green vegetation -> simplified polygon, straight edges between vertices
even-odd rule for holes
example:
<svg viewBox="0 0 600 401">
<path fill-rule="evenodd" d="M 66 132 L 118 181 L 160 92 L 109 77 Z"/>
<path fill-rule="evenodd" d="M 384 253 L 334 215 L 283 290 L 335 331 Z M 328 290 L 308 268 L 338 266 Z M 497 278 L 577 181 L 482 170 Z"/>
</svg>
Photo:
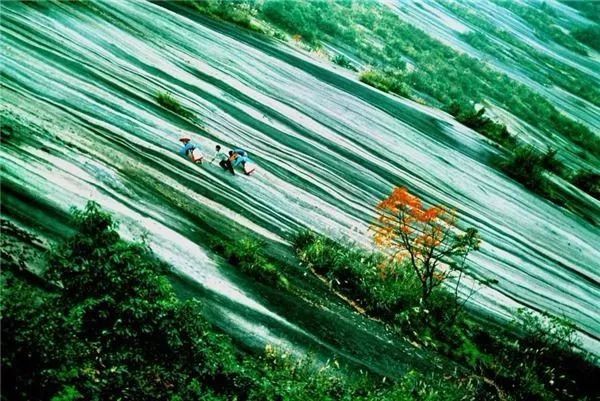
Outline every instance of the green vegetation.
<svg viewBox="0 0 600 401">
<path fill-rule="evenodd" d="M 456 214 L 440 205 L 426 208 L 418 197 L 412 194 L 404 187 L 398 187 L 393 189 L 390 195 L 376 205 L 377 220 L 371 227 L 375 244 L 386 254 L 391 256 L 389 262 L 380 266 L 385 274 L 389 265 L 395 269 L 396 258 L 408 261 L 408 265 L 418 279 L 421 287 L 420 303 L 426 308 L 430 298 L 436 288 L 444 284 L 447 278 L 458 272 L 457 287 L 467 267 L 465 263 L 469 252 L 479 250 L 480 238 L 476 229 L 472 227 L 458 231 Z M 440 269 L 441 265 L 446 265 L 445 269 Z M 447 263 L 450 259 L 454 263 Z"/>
<path fill-rule="evenodd" d="M 166 92 L 157 92 L 155 96 L 156 101 L 162 106 L 167 109 L 185 118 L 194 118 L 194 114 L 187 110 L 181 105 L 179 101 L 170 94 Z"/>
<path fill-rule="evenodd" d="M 446 355 L 461 364 L 473 374 L 486 379 L 490 386 L 479 387 L 477 399 L 530 400 L 549 400 L 593 399 L 599 392 L 594 380 L 600 370 L 590 356 L 575 352 L 576 344 L 573 326 L 564 320 L 547 316 L 537 317 L 524 311 L 507 327 L 487 327 L 481 324 L 476 314 L 463 307 L 461 300 L 445 286 L 436 287 L 426 305 L 422 304 L 419 282 L 413 270 L 403 263 L 383 264 L 384 256 L 340 243 L 306 230 L 295 237 L 294 246 L 300 259 L 319 274 L 326 276 L 334 287 L 364 307 L 369 315 L 379 318 L 393 326 L 398 333 Z"/>
<path fill-rule="evenodd" d="M 245 237 L 234 241 L 226 243 L 219 241 L 214 242 L 212 247 L 214 251 L 224 256 L 230 264 L 238 268 L 244 273 L 256 278 L 261 282 L 285 288 L 289 285 L 286 278 L 273 263 L 269 262 L 264 252 L 265 242 L 248 237 Z"/>
<path fill-rule="evenodd" d="M 381 318 L 391 319 L 403 310 L 407 310 L 415 306 L 421 291 L 420 283 L 407 267 L 400 265 L 395 265 L 387 269 L 389 279 L 383 280 L 380 266 L 384 265 L 385 259 L 384 254 L 372 253 L 366 253 L 358 248 L 346 247 L 326 237 L 317 235 L 310 231 L 303 231 L 294 236 L 294 245 L 300 260 L 315 270 L 316 273 L 325 277 L 333 288 L 344 293 L 352 296 L 352 300 L 367 310 L 370 315 Z"/>
<path fill-rule="evenodd" d="M 477 110 L 471 106 L 466 106 L 453 102 L 446 110 L 457 119 L 456 120 L 480 133 L 495 142 L 510 150 L 516 147 L 518 141 L 516 137 L 510 134 L 504 124 L 498 123 L 485 116 L 485 108 L 482 107 Z"/>
<path fill-rule="evenodd" d="M 208 16 L 230 22 L 245 28 L 261 32 L 262 30 L 253 20 L 252 16 L 256 13 L 256 9 L 254 5 L 255 1 L 251 0 L 183 0 L 182 4 L 192 8 L 199 12 Z"/>
<path fill-rule="evenodd" d="M 503 170 L 510 176 L 535 192 L 546 194 L 549 192 L 547 182 L 544 177 L 544 169 L 542 161 L 542 155 L 533 147 L 529 145 L 521 145 L 515 149 L 515 151 L 510 154 L 509 158 L 502 163 Z"/>
<path fill-rule="evenodd" d="M 504 62 L 511 62 L 526 70 L 529 76 L 544 85 L 554 84 L 597 105 L 600 105 L 600 96 L 595 81 L 584 73 L 545 54 L 530 46 L 513 35 L 497 27 L 494 22 L 489 20 L 457 2 L 440 0 L 445 8 L 465 21 L 483 30 L 497 40 L 514 47 L 518 51 L 509 51 L 501 44 L 493 43 L 483 34 L 476 32 L 471 32 L 460 35 L 465 41 L 475 48 L 491 55 Z M 549 70 L 540 67 L 549 67 Z M 535 62 L 530 61 L 531 57 Z"/>
<path fill-rule="evenodd" d="M 553 148 L 549 148 L 542 156 L 541 160 L 541 164 L 542 168 L 559 176 L 564 177 L 565 175 L 566 168 L 562 162 L 556 157 L 558 151 Z"/>
<path fill-rule="evenodd" d="M 507 0 L 493 0 L 499 5 L 511 11 L 520 17 L 532 26 L 536 35 L 542 39 L 550 40 L 580 54 L 587 55 L 586 49 L 561 29 L 556 18 L 556 11 L 545 2 L 531 6 Z"/>
<path fill-rule="evenodd" d="M 554 184 L 546 178 L 545 172 L 550 172 L 567 179 L 567 171 L 562 162 L 556 158 L 557 150 L 550 148 L 543 155 L 533 146 L 525 144 L 519 144 L 509 153 L 508 158 L 500 162 L 500 166 L 505 173 L 531 190 L 559 205 L 564 205 L 566 200 L 558 196 L 557 191 Z M 589 188 L 584 187 L 580 189 L 585 190 Z"/>
<path fill-rule="evenodd" d="M 75 235 L 51 251 L 45 276 L 53 285 L 53 291 L 44 290 L 4 269 L 2 275 L 1 329 L 2 333 L 2 400 L 49 400 L 56 401 L 95 400 L 272 400 L 299 401 L 308 399 L 321 400 L 345 400 L 456 401 L 474 397 L 474 383 L 411 372 L 397 381 L 384 383 L 365 373 L 347 373 L 328 365 L 317 369 L 312 360 L 299 360 L 268 347 L 264 355 L 242 354 L 235 350 L 229 338 L 217 332 L 202 316 L 198 302 L 177 299 L 166 276 L 169 267 L 156 258 L 144 243 L 128 243 L 119 237 L 114 219 L 91 202 L 84 210 L 74 212 Z"/>
<path fill-rule="evenodd" d="M 558 0 L 561 2 L 576 10 L 580 11 L 584 16 L 593 21 L 600 24 L 600 3 L 595 1 L 568 0 Z"/>
<path fill-rule="evenodd" d="M 353 71 L 357 71 L 356 67 L 354 67 L 354 66 L 348 57 L 347 57 L 342 54 L 336 54 L 331 60 L 333 63 L 338 65 L 342 67 Z"/>
<path fill-rule="evenodd" d="M 587 26 L 585 27 L 580 27 L 573 30 L 571 34 L 575 39 L 588 46 L 600 52 L 600 27 L 594 26 Z"/>
<path fill-rule="evenodd" d="M 376 2 L 336 1 L 322 1 L 300 2 L 288 0 L 267 0 L 262 4 L 251 2 L 252 15 L 290 34 L 300 38 L 314 48 L 325 42 L 348 49 L 353 49 L 355 57 L 374 67 L 361 75 L 361 80 L 378 88 L 409 97 L 414 90 L 430 96 L 432 105 L 447 108 L 453 103 L 464 104 L 474 104 L 489 99 L 528 123 L 549 133 L 558 133 L 595 155 L 600 155 L 600 140 L 586 127 L 561 114 L 551 103 L 535 92 L 473 58 L 461 54 L 429 37 L 422 31 L 404 22 L 387 7 Z M 555 70 L 544 78 L 600 106 L 600 94 L 595 83 L 584 74 L 544 56 L 541 61 Z M 406 67 L 407 59 L 414 65 L 409 71 Z M 539 66 L 533 65 L 529 70 L 540 71 Z M 230 7 L 238 7 L 235 2 Z"/>
<path fill-rule="evenodd" d="M 600 174 L 589 170 L 581 170 L 574 174 L 571 180 L 572 184 L 578 187 L 585 192 L 597 199 L 600 200 Z"/>
<path fill-rule="evenodd" d="M 411 88 L 404 82 L 405 76 L 401 70 L 388 70 L 384 71 L 378 70 L 365 70 L 359 76 L 359 80 L 384 92 L 391 92 L 404 97 L 410 98 Z"/>
</svg>

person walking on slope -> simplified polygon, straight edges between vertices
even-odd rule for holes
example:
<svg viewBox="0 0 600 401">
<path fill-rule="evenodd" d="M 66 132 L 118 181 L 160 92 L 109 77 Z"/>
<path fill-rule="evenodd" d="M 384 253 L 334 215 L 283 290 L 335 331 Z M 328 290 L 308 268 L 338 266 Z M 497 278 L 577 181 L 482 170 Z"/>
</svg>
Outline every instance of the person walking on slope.
<svg viewBox="0 0 600 401">
<path fill-rule="evenodd" d="M 180 155 L 187 158 L 194 163 L 202 164 L 203 156 L 197 145 L 191 143 L 191 138 L 187 136 L 183 136 L 178 140 L 183 144 L 179 151 Z"/>
<path fill-rule="evenodd" d="M 227 154 L 221 151 L 221 146 L 217 144 L 215 148 L 216 152 L 213 158 L 210 163 L 211 163 L 216 159 L 220 160 L 219 161 L 219 165 L 225 170 L 230 171 L 234 176 L 235 174 L 230 158 L 230 155 Z M 234 152 L 230 152 L 231 155 Z"/>
</svg>

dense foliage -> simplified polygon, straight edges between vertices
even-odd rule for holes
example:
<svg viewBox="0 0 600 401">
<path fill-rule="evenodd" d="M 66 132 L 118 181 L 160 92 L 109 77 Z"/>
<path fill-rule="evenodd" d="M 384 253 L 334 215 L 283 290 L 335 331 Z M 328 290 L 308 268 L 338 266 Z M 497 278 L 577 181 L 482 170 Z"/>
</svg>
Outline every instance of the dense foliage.
<svg viewBox="0 0 600 401">
<path fill-rule="evenodd" d="M 600 3 L 593 1 L 567 0 L 558 0 L 563 3 L 581 12 L 584 16 L 597 23 L 600 23 Z"/>
<path fill-rule="evenodd" d="M 582 43 L 587 45 L 595 50 L 600 52 L 600 27 L 596 26 L 586 26 L 584 27 L 579 27 L 573 30 L 571 33 L 573 37 Z"/>
<path fill-rule="evenodd" d="M 212 245 L 213 250 L 225 257 L 230 264 L 238 268 L 244 273 L 249 275 L 266 284 L 278 286 L 284 288 L 289 285 L 286 278 L 273 263 L 269 261 L 264 251 L 265 244 L 264 241 L 254 239 L 250 237 L 244 237 L 230 242 L 214 241 Z"/>
<path fill-rule="evenodd" d="M 55 284 L 51 293 L 6 271 L 2 273 L 2 303 L 1 314 L 2 344 L 2 400 L 44 400 L 63 401 L 86 400 L 298 400 L 345 400 L 456 401 L 469 397 L 473 388 L 469 383 L 453 382 L 412 372 L 395 383 L 384 384 L 363 373 L 347 374 L 327 365 L 317 370 L 313 361 L 295 359 L 270 347 L 262 356 L 243 355 L 235 351 L 229 338 L 216 332 L 202 316 L 198 302 L 177 299 L 166 276 L 167 266 L 160 262 L 144 243 L 129 243 L 119 237 L 114 219 L 91 202 L 85 209 L 74 213 L 74 222 L 79 232 L 51 252 L 45 277 Z"/>
<path fill-rule="evenodd" d="M 485 115 L 486 110 L 484 106 L 476 110 L 474 106 L 465 105 L 461 105 L 456 102 L 452 102 L 446 110 L 456 118 L 456 120 L 478 132 L 495 142 L 503 146 L 507 149 L 513 149 L 518 143 L 517 138 L 509 133 L 507 127 L 503 124 L 494 121 Z"/>
<path fill-rule="evenodd" d="M 461 364 L 474 375 L 484 379 L 478 386 L 478 399 L 527 400 L 548 400 L 592 399 L 600 395 L 595 380 L 600 370 L 591 357 L 577 352 L 573 326 L 566 321 L 548 316 L 539 317 L 521 311 L 511 324 L 503 327 L 482 325 L 481 319 L 475 312 L 464 308 L 462 300 L 444 286 L 434 288 L 426 308 L 421 305 L 422 292 L 418 279 L 408 263 L 381 264 L 388 258 L 383 255 L 362 250 L 352 245 L 341 243 L 307 230 L 296 236 L 294 245 L 300 259 L 319 274 L 328 278 L 334 288 L 361 305 L 368 314 L 388 322 L 399 334 L 410 338 L 426 347 L 442 353 Z"/>
<path fill-rule="evenodd" d="M 548 195 L 550 190 L 549 185 L 544 176 L 544 168 L 543 157 L 533 146 L 527 145 L 521 145 L 514 150 L 510 155 L 502 164 L 502 168 L 507 174 L 533 191 Z"/>
<path fill-rule="evenodd" d="M 308 230 L 299 232 L 294 239 L 294 245 L 300 260 L 321 275 L 325 276 L 333 288 L 350 296 L 354 302 L 365 309 L 373 316 L 391 319 L 402 310 L 407 310 L 418 305 L 421 288 L 419 281 L 409 268 L 399 263 L 389 264 L 383 254 L 365 252 L 358 248 L 344 246 L 331 239 Z"/>
<path fill-rule="evenodd" d="M 580 170 L 573 176 L 571 180 L 573 184 L 597 199 L 600 200 L 600 173 L 589 170 Z"/>
</svg>

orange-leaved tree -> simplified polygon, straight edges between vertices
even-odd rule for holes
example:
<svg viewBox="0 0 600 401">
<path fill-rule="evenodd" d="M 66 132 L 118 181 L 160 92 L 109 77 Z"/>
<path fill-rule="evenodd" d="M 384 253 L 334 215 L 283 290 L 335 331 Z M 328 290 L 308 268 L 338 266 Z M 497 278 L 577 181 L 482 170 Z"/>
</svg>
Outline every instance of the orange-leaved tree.
<svg viewBox="0 0 600 401">
<path fill-rule="evenodd" d="M 455 291 L 457 297 L 458 286 L 464 270 L 467 255 L 472 251 L 479 248 L 480 241 L 477 229 L 469 228 L 464 231 L 459 230 L 456 225 L 457 221 L 456 213 L 441 206 L 424 207 L 420 199 L 405 188 L 396 187 L 389 196 L 376 205 L 377 219 L 371 228 L 374 232 L 374 241 L 377 246 L 390 256 L 390 262 L 407 260 L 421 283 L 422 302 L 426 303 L 433 290 L 440 285 L 453 273 L 457 271 L 457 278 Z"/>
</svg>

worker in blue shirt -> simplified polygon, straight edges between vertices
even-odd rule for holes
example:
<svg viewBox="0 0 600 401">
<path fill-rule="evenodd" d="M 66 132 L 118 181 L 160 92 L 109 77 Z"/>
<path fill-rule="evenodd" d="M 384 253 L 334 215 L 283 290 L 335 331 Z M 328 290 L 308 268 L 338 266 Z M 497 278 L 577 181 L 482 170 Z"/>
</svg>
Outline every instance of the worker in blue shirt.
<svg viewBox="0 0 600 401">
<path fill-rule="evenodd" d="M 179 151 L 180 155 L 187 158 L 195 163 L 202 163 L 203 156 L 198 146 L 192 143 L 190 137 L 184 136 L 178 140 L 183 144 Z"/>
</svg>

